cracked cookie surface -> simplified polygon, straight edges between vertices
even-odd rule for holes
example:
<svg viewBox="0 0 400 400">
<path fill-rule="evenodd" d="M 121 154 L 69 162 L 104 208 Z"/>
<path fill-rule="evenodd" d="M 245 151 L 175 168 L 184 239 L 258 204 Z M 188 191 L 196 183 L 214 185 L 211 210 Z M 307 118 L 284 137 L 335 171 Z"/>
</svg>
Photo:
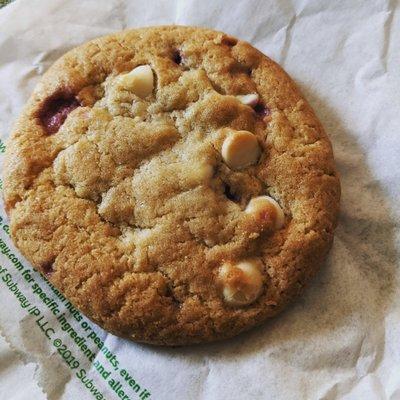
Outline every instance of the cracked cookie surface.
<svg viewBox="0 0 400 400">
<path fill-rule="evenodd" d="M 142 342 L 171 345 L 205 342 L 231 337 L 277 314 L 303 287 L 327 255 L 332 242 L 339 204 L 340 190 L 330 143 L 315 115 L 292 81 L 278 65 L 248 44 L 220 32 L 190 27 L 168 26 L 130 30 L 96 39 L 68 52 L 48 70 L 34 91 L 14 128 L 7 150 L 4 172 L 4 197 L 10 220 L 12 238 L 25 257 L 91 319 L 112 333 Z"/>
</svg>

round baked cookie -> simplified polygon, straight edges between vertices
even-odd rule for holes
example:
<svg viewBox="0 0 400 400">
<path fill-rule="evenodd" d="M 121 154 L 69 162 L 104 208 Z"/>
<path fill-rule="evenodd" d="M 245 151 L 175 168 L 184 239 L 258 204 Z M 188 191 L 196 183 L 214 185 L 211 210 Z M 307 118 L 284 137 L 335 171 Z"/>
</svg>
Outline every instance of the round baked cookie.
<svg viewBox="0 0 400 400">
<path fill-rule="evenodd" d="M 4 170 L 4 197 L 14 242 L 26 258 L 81 311 L 106 330 L 132 340 L 156 344 L 175 345 L 212 341 L 233 336 L 277 314 L 304 286 L 326 256 L 331 245 L 338 212 L 340 189 L 330 143 L 315 115 L 290 78 L 279 66 L 249 44 L 220 32 L 192 27 L 164 26 L 129 30 L 96 39 L 72 50 L 59 59 L 42 77 L 17 122 L 8 145 Z"/>
</svg>

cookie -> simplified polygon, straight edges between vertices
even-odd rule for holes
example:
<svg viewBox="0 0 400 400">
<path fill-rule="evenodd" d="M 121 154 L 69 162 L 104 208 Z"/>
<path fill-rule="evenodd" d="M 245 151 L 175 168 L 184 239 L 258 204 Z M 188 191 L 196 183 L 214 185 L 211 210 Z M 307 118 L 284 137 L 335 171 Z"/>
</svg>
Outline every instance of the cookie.
<svg viewBox="0 0 400 400">
<path fill-rule="evenodd" d="M 66 53 L 44 74 L 15 125 L 7 150 L 4 172 L 4 199 L 10 222 L 12 239 L 25 257 L 85 315 L 108 331 L 135 341 L 166 345 L 178 345 L 212 341 L 234 336 L 277 314 L 293 297 L 297 296 L 325 258 L 331 246 L 338 212 L 340 189 L 330 143 L 314 113 L 290 78 L 279 66 L 249 44 L 220 32 L 193 27 L 166 26 L 129 30 L 93 40 Z"/>
</svg>

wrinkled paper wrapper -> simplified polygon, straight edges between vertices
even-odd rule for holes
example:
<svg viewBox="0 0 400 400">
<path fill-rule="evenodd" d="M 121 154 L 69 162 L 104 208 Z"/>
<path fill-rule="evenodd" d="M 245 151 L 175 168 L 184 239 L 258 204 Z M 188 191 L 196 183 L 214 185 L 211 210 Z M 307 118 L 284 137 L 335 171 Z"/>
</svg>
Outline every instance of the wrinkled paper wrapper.
<svg viewBox="0 0 400 400">
<path fill-rule="evenodd" d="M 400 298 L 399 294 L 400 158 L 400 45 L 400 2 L 395 1 L 261 1 L 200 1 L 190 0 L 172 1 L 18 0 L 0 11 L 0 163 L 4 154 L 4 142 L 15 120 L 40 77 L 57 58 L 73 47 L 95 37 L 124 29 L 161 24 L 197 25 L 221 30 L 248 41 L 282 65 L 297 83 L 321 120 L 332 141 L 342 184 L 341 216 L 330 256 L 318 275 L 300 298 L 278 317 L 234 339 L 214 344 L 176 348 L 164 348 L 131 343 L 108 334 L 84 318 L 79 323 L 41 277 L 17 251 L 7 235 L 7 220 L 2 204 L 0 232 L 1 243 L 0 264 L 4 271 L 0 276 L 0 328 L 2 333 L 0 359 L 0 399 L 96 399 L 93 387 L 106 399 L 181 399 L 400 399 Z M 94 354 L 90 362 L 51 311 L 34 292 L 34 283 L 48 296 L 58 301 L 60 311 Z M 98 346 L 100 342 L 117 358 L 117 370 Z M 80 367 L 73 367 L 72 356 L 78 361 Z M 33 282 L 26 278 L 25 270 L 32 275 Z M 130 387 L 126 374 L 134 380 Z M 91 331 L 96 338 L 87 336 Z"/>
</svg>

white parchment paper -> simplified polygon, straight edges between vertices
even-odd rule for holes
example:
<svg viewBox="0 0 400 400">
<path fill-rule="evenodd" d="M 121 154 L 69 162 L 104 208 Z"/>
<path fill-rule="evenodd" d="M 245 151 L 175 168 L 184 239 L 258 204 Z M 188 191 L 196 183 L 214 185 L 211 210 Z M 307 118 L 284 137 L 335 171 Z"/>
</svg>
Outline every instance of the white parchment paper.
<svg viewBox="0 0 400 400">
<path fill-rule="evenodd" d="M 179 24 L 203 26 L 225 31 L 248 41 L 280 63 L 299 85 L 324 125 L 332 141 L 342 183 L 342 212 L 332 252 L 324 267 L 303 296 L 279 317 L 248 333 L 223 343 L 180 348 L 162 348 L 135 344 L 112 336 L 95 327 L 89 328 L 119 360 L 119 370 L 113 370 L 110 377 L 120 378 L 122 391 L 131 399 L 139 399 L 144 388 L 150 393 L 146 399 L 325 399 L 400 399 L 400 139 L 400 2 L 396 0 L 345 1 L 201 0 L 160 1 L 150 0 L 18 0 L 0 11 L 0 163 L 2 156 L 2 144 L 9 133 L 11 126 L 41 75 L 65 51 L 89 39 L 126 28 L 163 24 Z M 0 275 L 0 330 L 12 350 L 0 353 L 0 398 L 28 399 L 39 386 L 44 395 L 35 394 L 35 399 L 95 399 L 94 393 L 76 375 L 81 368 L 85 369 L 87 376 L 107 400 L 122 398 L 98 372 L 91 361 L 81 356 L 72 338 L 62 330 L 56 316 L 38 300 L 32 286 L 16 267 L 16 256 L 29 272 L 29 263 L 20 256 L 7 235 L 7 221 L 1 204 L 0 237 L 3 241 L 0 267 L 8 270 Z M 80 362 L 80 367 L 72 370 L 54 345 L 55 336 L 64 342 Z M 29 307 L 23 308 L 21 301 L 2 278 L 7 273 L 26 297 Z M 120 375 L 123 367 L 142 388 L 139 394 Z M 82 327 L 59 300 L 61 310 L 79 333 Z M 95 359 L 108 371 L 112 364 L 97 347 Z M 35 282 L 47 293 L 54 294 L 39 274 L 32 272 Z M 49 340 L 40 324 L 45 321 L 56 331 Z M 17 354 L 21 363 L 10 362 L 10 354 Z M 95 349 L 94 339 L 86 337 L 88 344 Z M 38 317 L 32 309 L 36 304 L 41 311 Z"/>
</svg>

